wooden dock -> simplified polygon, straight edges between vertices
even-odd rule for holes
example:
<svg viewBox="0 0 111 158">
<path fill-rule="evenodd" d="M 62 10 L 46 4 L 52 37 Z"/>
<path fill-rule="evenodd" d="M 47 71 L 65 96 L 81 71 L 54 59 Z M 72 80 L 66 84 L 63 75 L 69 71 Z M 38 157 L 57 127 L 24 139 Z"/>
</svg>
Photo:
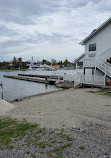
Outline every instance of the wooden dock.
<svg viewBox="0 0 111 158">
<path fill-rule="evenodd" d="M 48 84 L 53 84 L 58 80 L 56 79 L 46 78 L 48 77 L 44 78 L 33 77 L 21 76 L 14 76 L 8 75 L 4 75 L 5 78 L 9 78 L 14 79 L 23 80 L 32 82 L 36 82 Z"/>
<path fill-rule="evenodd" d="M 43 78 L 52 79 L 56 79 L 63 80 L 63 76 L 51 75 L 42 75 L 28 74 L 18 74 L 18 76 L 25 76 L 32 77 Z"/>
</svg>

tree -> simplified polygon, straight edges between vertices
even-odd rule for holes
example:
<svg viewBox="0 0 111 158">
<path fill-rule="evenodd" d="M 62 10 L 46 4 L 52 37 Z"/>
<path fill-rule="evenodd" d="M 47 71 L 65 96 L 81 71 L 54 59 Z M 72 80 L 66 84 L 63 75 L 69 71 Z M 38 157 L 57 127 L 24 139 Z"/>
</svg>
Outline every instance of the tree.
<svg viewBox="0 0 111 158">
<path fill-rule="evenodd" d="M 15 56 L 14 57 L 12 61 L 13 68 L 14 67 L 15 67 L 17 60 Z"/>
<path fill-rule="evenodd" d="M 25 69 L 27 68 L 27 66 L 26 62 L 22 62 L 22 68 Z"/>
<path fill-rule="evenodd" d="M 60 68 L 62 68 L 63 64 L 63 63 L 64 62 L 60 61 L 56 64 L 60 65 Z"/>
<path fill-rule="evenodd" d="M 19 66 L 22 70 L 22 58 L 20 56 L 17 60 Z"/>
<path fill-rule="evenodd" d="M 43 59 L 41 62 L 41 64 L 45 64 L 50 65 L 51 63 L 47 60 Z"/>
<path fill-rule="evenodd" d="M 41 62 L 41 64 L 46 64 L 46 60 L 44 58 Z"/>
<path fill-rule="evenodd" d="M 56 65 L 57 63 L 58 62 L 54 59 L 51 59 L 51 63 L 52 65 Z"/>
<path fill-rule="evenodd" d="M 23 69 L 27 68 L 27 62 L 23 62 L 21 57 L 18 58 L 18 59 L 14 56 L 13 60 L 12 61 L 12 67 L 14 68 L 18 68 L 22 69 L 23 67 Z"/>
<path fill-rule="evenodd" d="M 65 67 L 69 64 L 71 63 L 66 59 L 65 60 L 63 63 Z"/>
</svg>

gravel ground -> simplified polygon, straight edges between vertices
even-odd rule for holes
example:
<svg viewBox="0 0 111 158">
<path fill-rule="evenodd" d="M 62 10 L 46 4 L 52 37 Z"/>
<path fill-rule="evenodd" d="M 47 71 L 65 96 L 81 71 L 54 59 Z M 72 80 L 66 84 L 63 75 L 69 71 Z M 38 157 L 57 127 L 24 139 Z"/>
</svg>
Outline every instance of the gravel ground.
<svg viewBox="0 0 111 158">
<path fill-rule="evenodd" d="M 32 141 L 34 136 L 34 132 L 32 135 L 28 135 L 18 140 L 12 139 L 11 144 L 14 147 L 11 149 L 4 149 L 0 150 L 0 158 L 49 158 L 55 157 L 58 158 L 111 158 L 111 97 L 97 94 L 88 91 L 95 91 L 95 89 L 71 89 L 43 95 L 36 96 L 27 98 L 19 102 L 12 103 L 17 107 L 6 114 L 13 118 L 21 119 L 26 118 L 30 122 L 38 123 L 41 127 L 45 127 L 43 134 L 39 134 L 41 139 L 39 143 L 44 142 L 45 146 L 41 146 L 37 144 L 35 145 Z M 27 143 L 27 137 L 29 138 Z"/>
<path fill-rule="evenodd" d="M 107 125 L 111 125 L 110 120 L 111 122 L 111 97 L 103 95 L 95 94 L 88 91 L 94 91 L 97 89 L 68 89 L 70 90 L 59 91 L 43 95 L 36 96 L 27 98 L 21 101 L 12 103 L 14 104 L 16 108 L 10 111 L 7 115 L 13 118 L 21 119 L 25 118 L 30 122 L 35 123 L 35 122 L 39 124 L 43 127 L 52 128 L 59 128 L 59 129 L 63 127 L 66 128 L 77 127 L 81 127 L 82 123 L 85 119 L 85 121 L 97 123 Z"/>
<path fill-rule="evenodd" d="M 91 124 L 86 124 L 84 121 L 82 128 L 71 128 L 70 130 L 66 130 L 62 131 L 62 133 L 57 130 L 51 131 L 53 130 L 43 129 L 45 130 L 45 134 L 39 134 L 40 138 L 41 136 L 41 141 L 43 141 L 45 145 L 44 146 L 40 146 L 32 143 L 34 142 L 32 141 L 34 136 L 34 131 L 31 135 L 30 139 L 28 135 L 29 140 L 28 142 L 26 136 L 21 139 L 19 139 L 15 141 L 15 139 L 12 139 L 11 144 L 12 145 L 14 146 L 13 149 L 4 149 L 0 150 L 0 158 L 34 158 L 32 157 L 39 158 L 53 158 L 51 157 L 60 158 L 111 158 L 111 128 L 102 125 L 90 123 Z"/>
</svg>

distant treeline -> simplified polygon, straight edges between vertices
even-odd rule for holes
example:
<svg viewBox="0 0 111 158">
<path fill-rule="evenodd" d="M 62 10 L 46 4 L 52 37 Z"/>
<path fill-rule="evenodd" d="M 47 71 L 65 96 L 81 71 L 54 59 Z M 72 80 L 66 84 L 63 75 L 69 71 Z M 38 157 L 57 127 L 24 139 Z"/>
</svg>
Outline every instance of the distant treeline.
<svg viewBox="0 0 111 158">
<path fill-rule="evenodd" d="M 60 65 L 60 68 L 70 66 L 68 65 L 72 66 L 71 65 L 73 66 L 73 63 L 69 62 L 66 58 L 64 61 L 60 60 L 61 61 L 56 61 L 55 59 L 51 59 L 51 61 L 47 60 L 44 59 L 40 61 L 39 60 L 37 61 L 32 62 L 34 61 L 23 61 L 21 57 L 17 58 L 14 56 L 12 60 L 13 61 L 8 62 L 4 61 L 5 62 L 0 62 L 0 69 L 26 69 L 30 66 L 28 65 L 33 63 L 34 64 L 40 64 L 44 65 L 42 64 L 53 65 Z"/>
</svg>

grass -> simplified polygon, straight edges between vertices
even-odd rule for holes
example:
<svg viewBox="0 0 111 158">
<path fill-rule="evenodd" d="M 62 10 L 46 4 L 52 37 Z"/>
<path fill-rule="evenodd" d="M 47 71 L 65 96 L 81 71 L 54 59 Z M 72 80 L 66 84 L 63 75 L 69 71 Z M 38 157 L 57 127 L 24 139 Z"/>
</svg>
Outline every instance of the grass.
<svg viewBox="0 0 111 158">
<path fill-rule="evenodd" d="M 19 139 L 24 137 L 29 129 L 30 130 L 31 130 L 37 127 L 37 125 L 35 124 L 31 124 L 27 122 L 26 121 L 26 120 L 21 121 L 23 122 L 18 122 L 17 120 L 8 118 L 2 118 L 4 119 L 0 119 L 0 146 L 3 147 L 1 146 L 6 146 L 8 147 L 11 140 L 11 138 L 15 138 L 17 139 L 16 137 L 20 138 Z"/>
<path fill-rule="evenodd" d="M 91 91 L 91 93 L 96 93 L 100 95 L 102 95 L 111 96 L 111 90 L 106 88 L 100 88 L 99 90 L 95 91 Z"/>
<path fill-rule="evenodd" d="M 36 144 L 39 146 L 37 147 L 41 148 L 45 148 L 45 143 L 44 142 L 40 142 Z"/>
<path fill-rule="evenodd" d="M 81 150 L 85 150 L 85 147 L 84 146 L 80 146 L 79 149 Z"/>
<path fill-rule="evenodd" d="M 6 118 L 1 118 L 0 121 L 0 150 L 6 149 L 6 148 L 11 150 L 12 149 L 14 148 L 14 143 L 18 144 L 18 149 L 21 150 L 23 149 L 21 148 L 25 148 L 27 149 L 24 154 L 27 154 L 33 157 L 35 157 L 35 153 L 31 153 L 30 148 L 31 147 L 36 148 L 34 149 L 38 148 L 39 155 L 40 154 L 46 154 L 50 157 L 63 158 L 63 156 L 64 154 L 68 156 L 70 149 L 71 145 L 72 147 L 73 138 L 66 135 L 64 129 L 61 129 L 61 131 L 51 130 L 47 130 L 44 128 L 39 128 L 41 127 L 37 124 L 32 124 L 26 121 L 25 119 L 21 121 L 17 121 L 16 119 Z M 20 138 L 22 143 L 21 145 L 20 143 Z M 18 142 L 19 140 L 19 144 Z"/>
<path fill-rule="evenodd" d="M 26 154 L 30 154 L 30 151 L 28 150 L 27 149 Z"/>
<path fill-rule="evenodd" d="M 63 153 L 65 149 L 66 149 L 72 145 L 72 143 L 66 143 L 68 144 L 61 145 L 52 149 L 47 151 L 48 155 L 52 157 L 53 153 L 58 156 L 62 158 L 63 157 Z"/>
</svg>

